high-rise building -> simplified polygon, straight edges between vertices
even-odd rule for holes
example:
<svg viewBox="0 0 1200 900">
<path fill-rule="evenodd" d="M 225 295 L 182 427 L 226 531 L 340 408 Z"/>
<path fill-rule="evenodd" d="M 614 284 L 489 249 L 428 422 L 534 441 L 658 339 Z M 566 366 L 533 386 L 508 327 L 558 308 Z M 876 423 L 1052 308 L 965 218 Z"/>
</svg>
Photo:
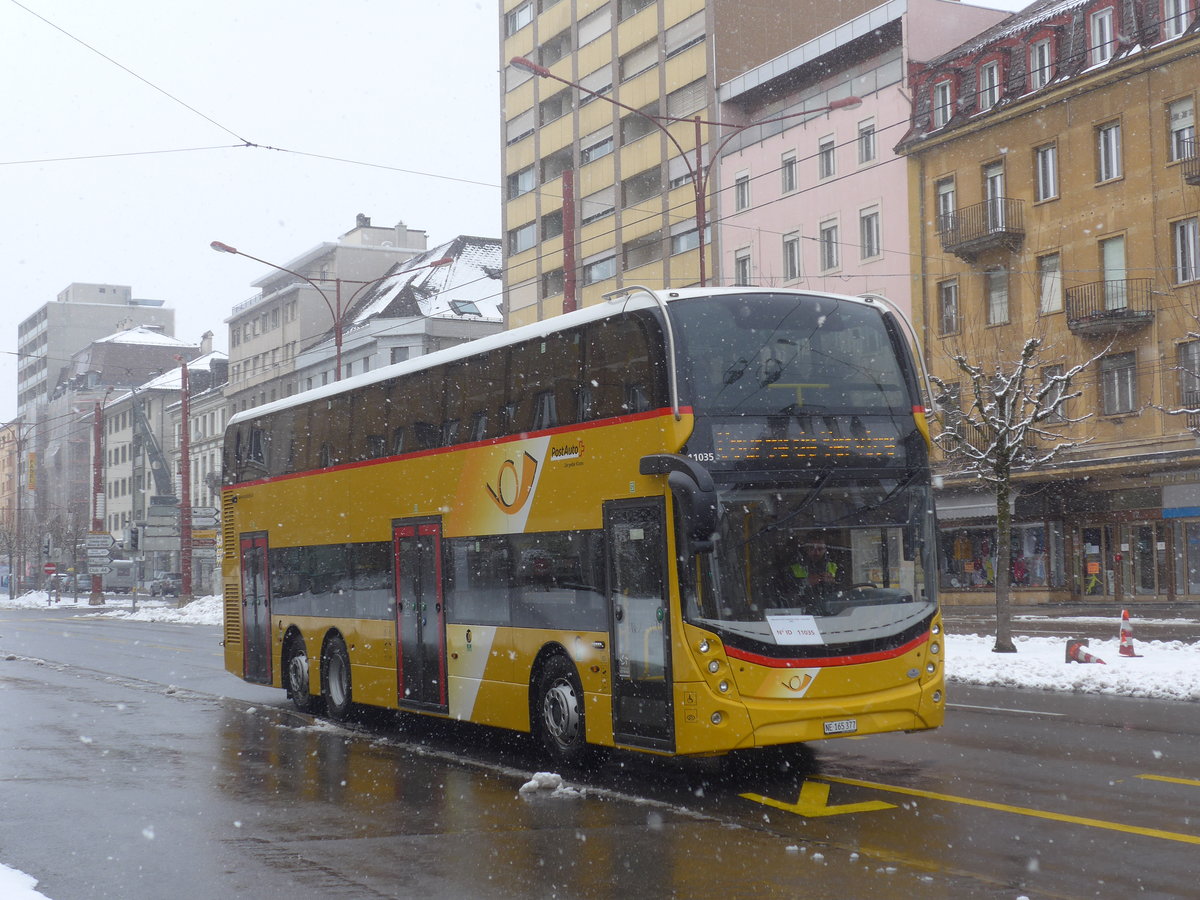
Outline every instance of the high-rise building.
<svg viewBox="0 0 1200 900">
<path fill-rule="evenodd" d="M 19 414 L 28 421 L 33 421 L 35 407 L 46 402 L 59 379 L 60 371 L 76 353 L 94 340 L 127 328 L 143 325 L 155 326 L 166 335 L 174 334 L 174 310 L 164 306 L 164 301 L 133 298 L 131 287 L 122 285 L 73 283 L 62 290 L 53 302 L 47 303 L 19 323 L 17 331 L 18 363 L 17 399 Z"/>
<path fill-rule="evenodd" d="M 658 288 L 698 284 L 701 269 L 694 179 L 705 176 L 710 199 L 721 187 L 710 173 L 710 149 L 724 135 L 718 121 L 715 87 L 880 5 L 879 0 L 810 0 L 788 4 L 759 4 L 733 0 L 501 0 L 505 274 L 508 325 L 520 325 L 598 301 L 605 292 L 636 283 Z M 705 265 L 708 283 L 729 280 L 718 268 L 719 250 L 706 238 Z M 707 203 L 712 215 L 720 215 L 720 203 Z M 517 56 L 534 65 L 509 64 Z"/>
</svg>

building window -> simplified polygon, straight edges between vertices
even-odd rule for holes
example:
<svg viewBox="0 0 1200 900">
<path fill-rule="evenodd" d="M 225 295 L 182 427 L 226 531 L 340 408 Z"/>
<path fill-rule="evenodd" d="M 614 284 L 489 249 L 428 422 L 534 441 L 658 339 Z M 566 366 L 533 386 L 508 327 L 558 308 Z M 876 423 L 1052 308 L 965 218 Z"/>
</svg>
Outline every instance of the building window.
<svg viewBox="0 0 1200 900">
<path fill-rule="evenodd" d="M 507 176 L 507 195 L 510 200 L 520 196 L 533 190 L 536 184 L 535 167 L 531 165 Z"/>
<path fill-rule="evenodd" d="M 956 194 L 954 178 L 939 179 L 935 184 L 935 197 L 937 221 L 937 230 L 939 234 L 947 233 L 952 229 L 956 207 Z"/>
<path fill-rule="evenodd" d="M 822 271 L 836 270 L 839 266 L 839 244 L 838 225 L 836 221 L 827 221 L 820 224 L 819 229 L 819 239 L 820 261 Z"/>
<path fill-rule="evenodd" d="M 563 209 L 557 209 L 546 214 L 541 218 L 542 240 L 544 241 L 549 240 L 562 234 L 563 230 Z"/>
<path fill-rule="evenodd" d="M 797 186 L 797 163 L 794 151 L 783 156 L 781 164 L 781 193 L 786 194 L 795 191 Z"/>
<path fill-rule="evenodd" d="M 611 154 L 613 150 L 614 141 L 610 126 L 606 133 L 593 135 L 586 138 L 581 142 L 581 150 L 580 154 L 581 164 L 586 164 Z"/>
<path fill-rule="evenodd" d="M 749 249 L 736 251 L 734 261 L 734 284 L 738 286 L 751 286 L 751 259 Z"/>
<path fill-rule="evenodd" d="M 783 252 L 783 270 L 785 280 L 792 281 L 798 279 L 801 273 L 800 258 L 800 237 L 798 233 L 791 233 L 783 236 L 782 248 Z"/>
<path fill-rule="evenodd" d="M 1192 340 L 1178 345 L 1177 352 L 1179 375 L 1180 405 L 1195 409 L 1200 403 L 1200 340 Z"/>
<path fill-rule="evenodd" d="M 1122 175 L 1121 144 L 1121 127 L 1119 122 L 1111 122 L 1096 128 L 1097 148 L 1097 181 L 1103 182 L 1118 178 Z"/>
<path fill-rule="evenodd" d="M 1168 104 L 1167 113 L 1169 132 L 1169 147 L 1170 159 L 1174 161 L 1192 157 L 1195 153 L 1194 103 L 1192 97 L 1186 97 Z"/>
<path fill-rule="evenodd" d="M 938 283 L 939 336 L 956 335 L 960 329 L 959 300 L 958 282 L 956 278 Z"/>
<path fill-rule="evenodd" d="M 1200 279 L 1200 229 L 1198 225 L 1200 221 L 1195 217 L 1174 222 L 1172 226 L 1174 251 L 1175 282 L 1180 284 Z"/>
<path fill-rule="evenodd" d="M 642 45 L 621 57 L 619 64 L 619 76 L 622 81 L 628 80 L 657 66 L 659 53 L 657 38 Z"/>
<path fill-rule="evenodd" d="M 616 259 L 613 255 L 608 257 L 585 263 L 582 269 L 582 283 L 587 286 L 614 277 L 616 273 Z"/>
<path fill-rule="evenodd" d="M 1000 70 L 998 61 L 991 61 L 979 67 L 978 74 L 978 111 L 985 111 L 996 105 L 1000 98 Z"/>
<path fill-rule="evenodd" d="M 508 231 L 508 252 L 513 255 L 532 248 L 536 242 L 536 224 L 531 222 Z"/>
<path fill-rule="evenodd" d="M 627 271 L 657 260 L 662 257 L 663 243 L 661 231 L 655 231 L 649 234 L 634 239 L 625 243 L 622 248 L 623 269 Z"/>
<path fill-rule="evenodd" d="M 542 274 L 541 279 L 541 297 L 544 299 L 550 297 L 556 296 L 563 293 L 565 282 L 565 274 L 564 269 L 560 268 Z"/>
<path fill-rule="evenodd" d="M 566 29 L 542 43 L 538 49 L 539 63 L 544 66 L 549 66 L 568 55 L 572 49 L 570 29 Z"/>
<path fill-rule="evenodd" d="M 572 90 L 563 90 L 544 100 L 539 103 L 539 123 L 544 125 L 556 120 L 572 110 Z"/>
<path fill-rule="evenodd" d="M 1052 143 L 1035 148 L 1035 200 L 1039 202 L 1058 197 L 1057 148 L 1056 144 Z"/>
<path fill-rule="evenodd" d="M 1042 315 L 1061 311 L 1063 307 L 1063 291 L 1060 254 L 1052 253 L 1038 257 L 1036 263 L 1040 302 L 1039 308 Z"/>
<path fill-rule="evenodd" d="M 622 207 L 631 207 L 661 193 L 662 188 L 660 167 L 656 166 L 625 179 L 622 183 Z"/>
<path fill-rule="evenodd" d="M 657 116 L 660 105 L 656 102 L 642 108 L 637 114 L 632 113 L 620 118 L 620 134 L 622 147 L 630 144 L 644 136 L 658 130 L 654 121 L 647 116 Z"/>
<path fill-rule="evenodd" d="M 1129 413 L 1133 411 L 1136 405 L 1136 356 L 1134 351 L 1104 356 L 1100 361 L 1102 397 L 1102 407 L 1104 415 L 1113 415 Z"/>
<path fill-rule="evenodd" d="M 1037 90 L 1047 85 L 1053 76 L 1052 41 L 1047 38 L 1034 42 L 1031 46 L 1029 52 L 1029 82 L 1031 90 Z"/>
<path fill-rule="evenodd" d="M 1009 304 L 1008 273 L 1006 269 L 1002 268 L 985 272 L 985 287 L 987 302 L 987 325 L 993 325 L 1006 324 L 1009 320 Z"/>
<path fill-rule="evenodd" d="M 505 18 L 505 26 L 506 36 L 510 36 L 531 23 L 533 19 L 533 2 L 526 2 L 508 13 Z"/>
<path fill-rule="evenodd" d="M 1041 384 L 1047 391 L 1042 397 L 1042 406 L 1052 411 L 1045 421 L 1054 424 L 1063 424 L 1068 420 L 1063 407 L 1064 382 L 1063 384 L 1064 369 L 1062 365 L 1054 365 L 1041 368 Z"/>
<path fill-rule="evenodd" d="M 699 248 L 699 230 L 693 226 L 689 229 L 672 235 L 671 240 L 671 252 L 673 255 Z"/>
<path fill-rule="evenodd" d="M 950 120 L 953 113 L 953 94 L 952 83 L 949 79 L 936 82 L 933 86 L 933 119 L 935 127 L 944 127 Z"/>
<path fill-rule="evenodd" d="M 1090 61 L 1092 65 L 1098 65 L 1108 61 L 1113 55 L 1115 48 L 1114 9 L 1110 7 L 1093 13 L 1090 18 Z"/>
<path fill-rule="evenodd" d="M 878 206 L 859 211 L 860 237 L 860 259 L 865 260 L 876 258 L 881 255 L 880 214 Z"/>
<path fill-rule="evenodd" d="M 876 156 L 876 134 L 874 122 L 870 120 L 859 123 L 857 143 L 859 165 L 875 160 Z"/>
<path fill-rule="evenodd" d="M 818 143 L 818 176 L 821 180 L 833 177 L 836 173 L 836 166 L 835 151 L 836 145 L 834 136 L 830 135 L 820 139 Z"/>
<path fill-rule="evenodd" d="M 742 211 L 747 209 L 750 204 L 750 180 L 748 174 L 742 174 L 735 177 L 734 192 L 734 201 L 735 211 Z"/>
<path fill-rule="evenodd" d="M 618 18 L 620 22 L 634 15 L 641 10 L 653 5 L 656 0 L 619 0 Z"/>
<path fill-rule="evenodd" d="M 1190 0 L 1163 0 L 1163 39 L 1181 36 L 1186 29 L 1188 24 L 1187 20 L 1189 11 Z"/>
</svg>

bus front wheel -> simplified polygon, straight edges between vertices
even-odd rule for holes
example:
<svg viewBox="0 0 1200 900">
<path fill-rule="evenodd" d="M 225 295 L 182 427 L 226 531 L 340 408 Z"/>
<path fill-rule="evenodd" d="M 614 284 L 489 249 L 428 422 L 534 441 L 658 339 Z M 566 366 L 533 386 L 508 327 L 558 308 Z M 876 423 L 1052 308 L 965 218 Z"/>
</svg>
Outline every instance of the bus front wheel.
<svg viewBox="0 0 1200 900">
<path fill-rule="evenodd" d="M 309 692 L 310 675 L 309 663 L 303 638 L 294 635 L 286 643 L 284 653 L 284 671 L 286 675 L 286 686 L 288 695 L 297 709 L 302 712 L 313 712 L 317 705 L 317 698 Z"/>
<path fill-rule="evenodd" d="M 341 721 L 348 717 L 352 702 L 351 670 L 348 654 L 344 640 L 339 636 L 333 636 L 327 643 L 322 656 L 321 679 L 323 696 L 327 713 L 331 718 Z"/>
<path fill-rule="evenodd" d="M 539 737 L 543 746 L 555 760 L 566 762 L 579 760 L 586 752 L 586 742 L 583 692 L 578 675 L 572 663 L 565 656 L 557 655 L 547 661 L 538 682 L 536 712 Z"/>
</svg>

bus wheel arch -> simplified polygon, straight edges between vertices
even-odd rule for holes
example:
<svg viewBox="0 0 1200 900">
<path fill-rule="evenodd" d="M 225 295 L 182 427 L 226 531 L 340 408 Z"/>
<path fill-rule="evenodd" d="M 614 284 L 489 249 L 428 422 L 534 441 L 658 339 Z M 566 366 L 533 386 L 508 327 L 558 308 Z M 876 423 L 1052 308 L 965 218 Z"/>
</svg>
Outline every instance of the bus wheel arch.
<svg viewBox="0 0 1200 900">
<path fill-rule="evenodd" d="M 531 730 L 542 747 L 556 762 L 573 762 L 582 759 L 587 753 L 584 700 L 582 685 L 577 669 L 567 653 L 560 647 L 552 646 L 543 650 L 534 668 L 531 680 Z"/>
<path fill-rule="evenodd" d="M 340 721 L 348 718 L 353 701 L 351 672 L 347 644 L 340 632 L 333 630 L 326 635 L 322 647 L 320 672 L 321 680 L 321 695 L 325 704 L 326 712 L 330 718 Z"/>
<path fill-rule="evenodd" d="M 310 692 L 311 678 L 311 669 L 305 640 L 299 629 L 293 625 L 286 632 L 282 642 L 280 670 L 283 674 L 283 680 L 287 695 L 297 709 L 303 712 L 312 712 L 318 704 L 318 697 Z"/>
</svg>

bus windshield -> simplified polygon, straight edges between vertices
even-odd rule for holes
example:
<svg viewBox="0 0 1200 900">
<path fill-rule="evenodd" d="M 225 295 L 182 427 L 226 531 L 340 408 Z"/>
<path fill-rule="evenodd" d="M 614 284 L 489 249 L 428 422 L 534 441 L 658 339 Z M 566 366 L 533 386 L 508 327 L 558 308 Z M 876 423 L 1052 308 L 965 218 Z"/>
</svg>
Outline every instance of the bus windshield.
<svg viewBox="0 0 1200 900">
<path fill-rule="evenodd" d="M 689 382 L 688 399 L 697 415 L 722 416 L 741 415 L 758 416 L 800 414 L 911 414 L 912 403 L 895 346 L 878 308 L 849 299 L 790 293 L 734 293 L 674 301 L 670 311 L 678 329 Z"/>
<path fill-rule="evenodd" d="M 862 644 L 897 637 L 927 619 L 935 608 L 934 543 L 928 531 L 930 495 L 927 483 L 917 483 L 919 472 L 878 477 L 861 477 L 827 470 L 798 485 L 727 485 L 719 490 L 720 519 L 714 553 L 695 556 L 688 601 L 689 618 L 697 624 L 771 644 Z"/>
</svg>

